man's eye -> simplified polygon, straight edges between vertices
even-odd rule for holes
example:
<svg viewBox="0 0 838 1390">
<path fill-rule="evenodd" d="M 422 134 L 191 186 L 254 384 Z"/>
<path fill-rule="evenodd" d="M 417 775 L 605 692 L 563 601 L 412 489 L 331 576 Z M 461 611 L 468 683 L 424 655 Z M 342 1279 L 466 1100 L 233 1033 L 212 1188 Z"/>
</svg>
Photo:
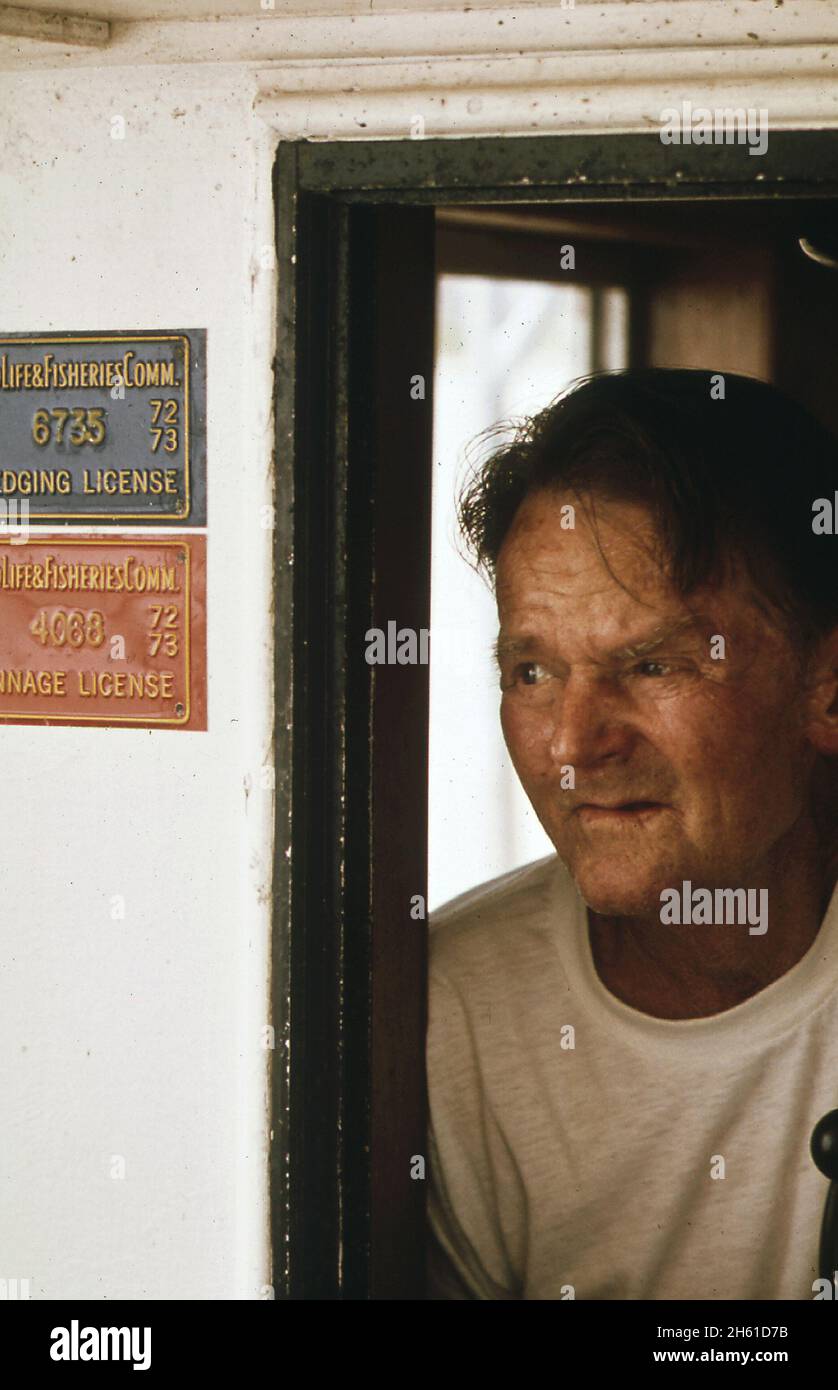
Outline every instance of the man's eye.
<svg viewBox="0 0 838 1390">
<path fill-rule="evenodd" d="M 670 664 L 663 662 L 650 660 L 646 660 L 639 663 L 632 668 L 632 673 L 645 677 L 658 678 L 667 676 L 672 674 L 673 668 Z"/>
<path fill-rule="evenodd" d="M 517 681 L 526 686 L 533 686 L 538 684 L 546 678 L 547 674 L 544 667 L 535 661 L 522 662 L 517 666 L 514 674 Z"/>
</svg>

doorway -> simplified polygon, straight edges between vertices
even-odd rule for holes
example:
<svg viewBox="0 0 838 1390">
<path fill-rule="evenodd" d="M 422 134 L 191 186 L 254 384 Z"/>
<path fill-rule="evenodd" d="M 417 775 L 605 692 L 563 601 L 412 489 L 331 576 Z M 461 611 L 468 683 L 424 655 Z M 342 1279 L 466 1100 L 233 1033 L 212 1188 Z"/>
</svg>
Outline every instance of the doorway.
<svg viewBox="0 0 838 1390">
<path fill-rule="evenodd" d="M 532 391 L 555 396 L 574 375 L 621 365 L 695 366 L 745 372 L 777 383 L 835 428 L 831 349 L 838 275 L 801 253 L 801 236 L 830 258 L 836 227 L 835 133 L 798 131 L 772 134 L 765 156 L 756 161 L 737 146 L 691 146 L 673 153 L 652 135 L 281 145 L 275 169 L 279 286 L 276 376 L 276 748 L 277 778 L 275 876 L 272 1215 L 277 1296 L 295 1299 L 413 1299 L 423 1290 L 425 935 L 428 906 L 495 872 L 517 810 L 501 804 L 497 767 L 481 735 L 493 695 L 470 654 L 464 663 L 485 711 L 473 729 L 445 692 L 444 670 L 461 660 L 463 627 L 484 645 L 491 616 L 453 618 L 446 635 L 446 569 L 437 567 L 450 528 L 454 475 L 448 467 L 480 423 L 491 425 Z M 368 661 L 370 630 L 441 633 L 429 662 Z M 510 366 L 501 362 L 502 330 L 492 339 L 493 387 L 467 345 L 506 322 Z M 473 405 L 475 372 L 483 384 L 479 413 L 457 412 L 457 392 Z M 494 828 L 472 811 L 491 801 Z M 512 852 L 534 857 L 525 833 Z M 463 825 L 476 829 L 466 852 Z"/>
</svg>

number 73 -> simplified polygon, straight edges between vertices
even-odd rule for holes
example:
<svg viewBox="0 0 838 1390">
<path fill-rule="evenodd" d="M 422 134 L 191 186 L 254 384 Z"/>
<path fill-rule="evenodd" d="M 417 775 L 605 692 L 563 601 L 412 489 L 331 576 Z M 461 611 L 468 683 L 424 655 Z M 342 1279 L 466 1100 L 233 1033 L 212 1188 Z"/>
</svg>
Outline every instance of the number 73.
<svg viewBox="0 0 838 1390">
<path fill-rule="evenodd" d="M 179 651 L 179 643 L 177 627 L 179 612 L 177 605 L 151 605 L 149 611 L 152 615 L 152 630 L 148 633 L 151 656 L 157 656 L 161 651 L 168 657 L 175 657 Z"/>
<path fill-rule="evenodd" d="M 160 399 L 152 399 L 149 403 L 152 409 L 152 415 L 151 426 L 149 430 L 153 440 L 151 451 L 157 453 L 162 440 L 164 450 L 171 453 L 176 452 L 179 445 L 179 435 L 177 427 L 178 417 L 178 401 L 174 399 L 164 401 Z"/>
</svg>

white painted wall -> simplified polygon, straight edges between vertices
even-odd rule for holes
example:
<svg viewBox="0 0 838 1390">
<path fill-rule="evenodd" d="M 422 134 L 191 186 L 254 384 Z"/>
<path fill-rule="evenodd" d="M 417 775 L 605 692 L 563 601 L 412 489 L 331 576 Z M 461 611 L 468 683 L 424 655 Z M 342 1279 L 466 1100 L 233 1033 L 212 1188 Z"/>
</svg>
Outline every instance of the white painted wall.
<svg viewBox="0 0 838 1390">
<path fill-rule="evenodd" d="M 0 935 L 0 1278 L 29 1279 L 31 1298 L 254 1298 L 269 1280 L 266 1243 L 266 1017 L 271 794 L 259 771 L 270 759 L 269 530 L 263 529 L 262 505 L 269 500 L 272 271 L 261 249 L 272 241 L 267 191 L 271 159 L 250 112 L 249 86 L 236 71 L 201 68 L 75 71 L 0 73 L 0 315 L 3 331 L 206 327 L 208 331 L 208 607 L 209 733 L 2 727 L 2 913 Z M 111 897 L 125 896 L 126 920 L 111 921 Z M 110 1177 L 113 1155 L 125 1157 L 125 1180 Z M 125 140 L 110 138 L 114 115 L 126 119 Z"/>
<path fill-rule="evenodd" d="M 209 732 L 205 734 L 1 727 L 3 872 L 0 965 L 0 1279 L 28 1279 L 33 1298 L 256 1298 L 268 1279 L 266 1224 L 267 1060 L 261 1041 L 267 1010 L 271 805 L 259 771 L 270 758 L 270 532 L 261 528 L 260 508 L 269 498 L 271 354 L 275 275 L 271 262 L 270 173 L 277 138 L 404 138 L 418 112 L 429 136 L 653 129 L 661 107 L 687 96 L 696 104 L 768 104 L 772 128 L 838 123 L 838 0 L 752 0 L 738 8 L 690 0 L 495 6 L 487 2 L 277 0 L 275 9 L 242 0 L 206 2 L 239 17 L 190 22 L 202 0 L 82 0 L 79 9 L 114 21 L 101 49 L 4 36 L 0 13 L 0 327 L 6 331 L 207 327 L 209 363 Z M 126 921 L 111 921 L 110 899 L 126 899 Z M 125 141 L 110 138 L 114 114 L 126 119 Z M 125 1157 L 125 1179 L 109 1176 L 114 1155 Z"/>
</svg>

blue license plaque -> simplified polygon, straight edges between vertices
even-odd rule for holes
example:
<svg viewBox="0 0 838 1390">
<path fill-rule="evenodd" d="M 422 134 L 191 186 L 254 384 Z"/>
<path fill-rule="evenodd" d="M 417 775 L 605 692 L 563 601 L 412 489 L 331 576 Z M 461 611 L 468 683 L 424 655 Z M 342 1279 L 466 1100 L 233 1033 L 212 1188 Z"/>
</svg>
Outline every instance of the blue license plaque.
<svg viewBox="0 0 838 1390">
<path fill-rule="evenodd" d="M 0 507 L 3 517 L 24 517 L 30 521 L 114 523 L 171 522 L 200 527 L 206 523 L 206 330 L 103 333 L 21 334 L 0 336 Z"/>
</svg>

